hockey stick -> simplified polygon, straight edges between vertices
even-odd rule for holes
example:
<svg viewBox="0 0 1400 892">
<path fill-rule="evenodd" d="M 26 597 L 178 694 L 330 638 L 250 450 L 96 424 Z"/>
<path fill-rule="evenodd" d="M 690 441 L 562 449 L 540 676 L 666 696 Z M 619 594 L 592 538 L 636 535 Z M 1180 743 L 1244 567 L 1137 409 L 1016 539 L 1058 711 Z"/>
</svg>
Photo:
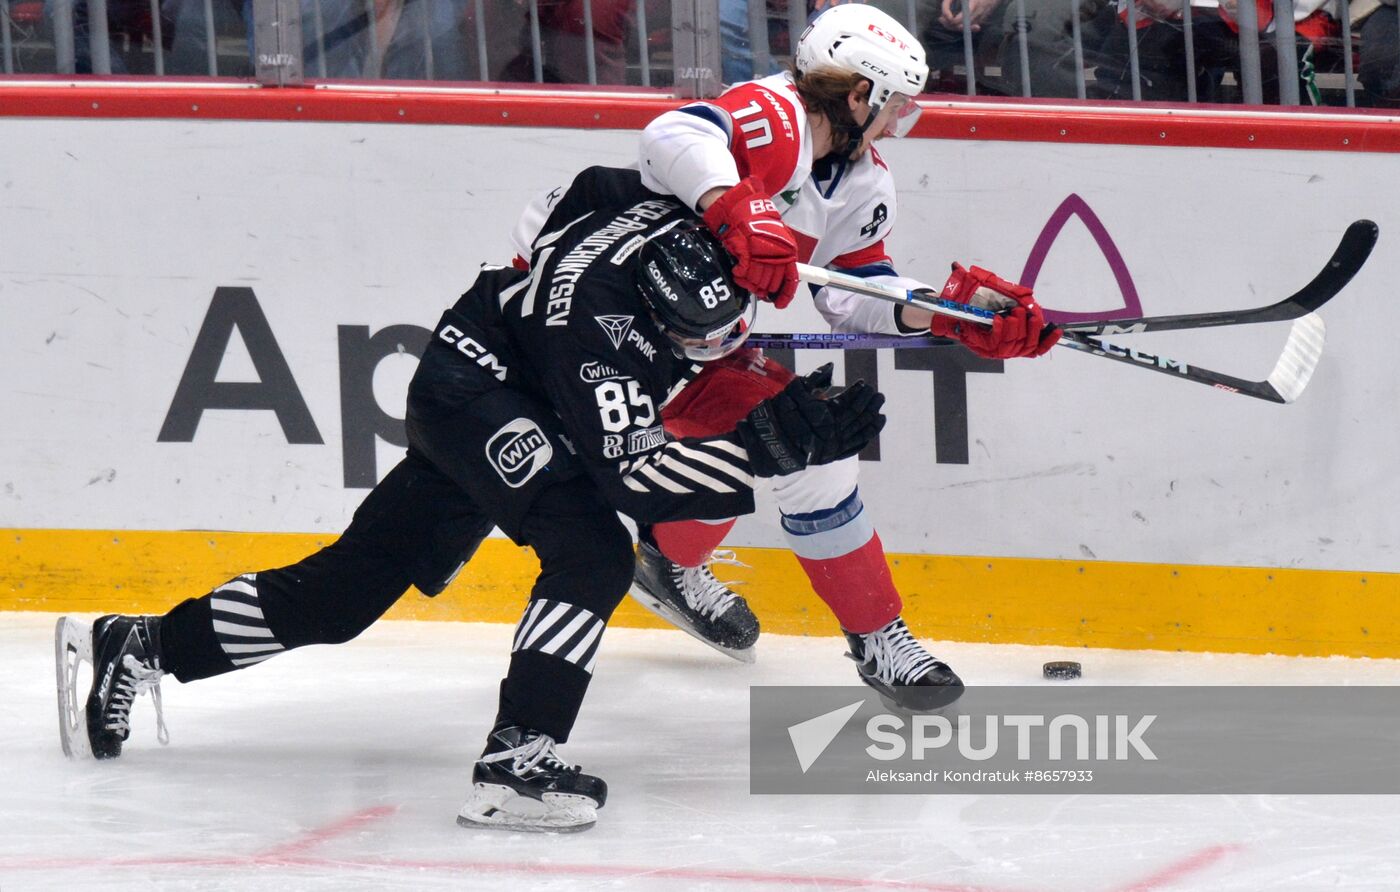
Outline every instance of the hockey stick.
<svg viewBox="0 0 1400 892">
<path fill-rule="evenodd" d="M 928 334 L 905 336 L 863 332 L 859 333 L 754 333 L 745 340 L 744 345 L 769 349 L 841 349 L 926 348 L 953 344 L 957 341 Z"/>
<path fill-rule="evenodd" d="M 1269 376 L 1260 382 L 1239 378 L 1140 350 L 1113 345 L 1082 330 L 1066 330 L 1057 345 L 1091 355 L 1171 375 L 1226 391 L 1277 403 L 1291 403 L 1303 392 L 1320 358 L 1326 331 L 1322 320 L 1308 309 L 1305 300 L 1320 306 L 1349 281 L 1369 254 L 1376 232 L 1375 225 L 1365 220 L 1351 225 L 1332 261 L 1349 246 L 1347 266 L 1335 266 L 1332 262 L 1306 288 L 1283 302 L 1253 311 L 1155 317 L 1094 323 L 1082 322 L 1078 325 L 1113 327 L 1115 331 L 1132 332 L 1195 327 L 1188 319 L 1207 320 L 1206 326 L 1294 318 L 1294 322 L 1284 349 Z M 805 264 L 798 264 L 799 277 L 810 284 L 835 287 L 985 325 L 995 315 L 990 311 L 946 300 L 928 292 L 920 293 Z M 1241 314 L 1257 316 L 1252 319 L 1240 319 Z M 1305 315 L 1297 316 L 1299 306 Z"/>
<path fill-rule="evenodd" d="M 1064 323 L 1059 326 L 1063 331 L 1097 335 L 1159 331 L 1295 320 L 1317 310 L 1345 287 L 1368 259 L 1378 238 L 1378 225 L 1362 218 L 1349 225 L 1328 263 L 1315 277 L 1296 293 L 1274 304 L 1251 309 L 1113 320 L 1090 320 Z"/>
<path fill-rule="evenodd" d="M 1121 347 L 1076 331 L 1065 331 L 1057 345 L 1107 359 L 1128 363 L 1220 389 L 1272 402 L 1286 404 L 1295 401 L 1306 387 L 1320 359 L 1325 340 L 1325 326 L 1321 317 L 1313 312 L 1294 320 L 1282 352 L 1273 369 L 1265 380 L 1255 381 L 1239 378 L 1134 349 Z"/>
<path fill-rule="evenodd" d="M 1249 381 L 1198 367 L 1192 368 L 1176 360 L 1117 346 L 1079 332 L 1065 332 L 1061 341 L 1066 347 L 1110 359 L 1137 364 L 1141 367 L 1179 376 L 1224 390 L 1279 403 L 1295 401 L 1306 386 L 1321 354 L 1326 329 L 1321 318 L 1313 313 L 1296 319 L 1275 370 L 1263 381 Z M 746 345 L 769 349 L 893 349 L 927 348 L 950 345 L 956 341 L 929 335 L 902 336 L 872 333 L 756 333 L 746 340 Z"/>
</svg>

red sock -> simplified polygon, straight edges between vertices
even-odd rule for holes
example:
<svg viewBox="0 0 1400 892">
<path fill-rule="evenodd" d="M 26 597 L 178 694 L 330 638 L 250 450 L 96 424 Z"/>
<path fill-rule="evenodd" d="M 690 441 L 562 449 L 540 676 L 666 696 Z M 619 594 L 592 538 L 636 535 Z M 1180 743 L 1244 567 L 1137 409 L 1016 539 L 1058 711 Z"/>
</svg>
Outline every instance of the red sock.
<svg viewBox="0 0 1400 892">
<path fill-rule="evenodd" d="M 853 551 L 836 557 L 818 558 L 797 556 L 816 593 L 829 607 L 845 631 L 860 634 L 876 631 L 900 615 L 903 603 L 894 585 L 879 535 L 873 532 L 870 539 Z"/>
<path fill-rule="evenodd" d="M 702 564 L 712 551 L 720 545 L 735 523 L 737 518 L 714 522 L 691 520 L 660 523 L 652 527 L 652 535 L 659 550 L 671 561 L 685 567 L 696 567 Z"/>
</svg>

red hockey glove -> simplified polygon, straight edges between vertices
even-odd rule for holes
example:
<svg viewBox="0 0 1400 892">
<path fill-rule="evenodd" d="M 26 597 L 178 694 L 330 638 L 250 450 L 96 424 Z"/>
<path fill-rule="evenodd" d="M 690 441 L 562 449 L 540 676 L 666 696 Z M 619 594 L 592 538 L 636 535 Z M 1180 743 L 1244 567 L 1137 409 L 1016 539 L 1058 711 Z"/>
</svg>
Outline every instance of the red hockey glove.
<svg viewBox="0 0 1400 892">
<path fill-rule="evenodd" d="M 758 189 L 759 182 L 750 176 L 720 195 L 703 214 L 703 221 L 719 238 L 736 261 L 733 272 L 737 284 L 772 302 L 780 309 L 786 307 L 795 296 L 798 280 L 796 265 L 798 257 L 796 240 L 780 216 L 771 199 Z"/>
<path fill-rule="evenodd" d="M 1046 324 L 1042 310 L 1034 300 L 1031 289 L 1007 281 L 979 267 L 966 268 L 954 263 L 952 273 L 939 296 L 944 299 L 998 312 L 990 328 L 936 314 L 930 325 L 931 334 L 955 338 L 977 355 L 991 359 L 1041 356 L 1061 338 L 1061 330 Z"/>
</svg>

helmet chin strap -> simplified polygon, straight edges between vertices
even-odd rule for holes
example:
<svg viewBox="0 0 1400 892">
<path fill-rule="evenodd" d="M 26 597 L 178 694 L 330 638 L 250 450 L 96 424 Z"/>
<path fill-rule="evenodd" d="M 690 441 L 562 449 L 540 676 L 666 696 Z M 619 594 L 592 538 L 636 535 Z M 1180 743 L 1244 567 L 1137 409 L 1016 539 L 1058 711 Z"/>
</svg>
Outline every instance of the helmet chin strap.
<svg viewBox="0 0 1400 892">
<path fill-rule="evenodd" d="M 844 125 L 843 129 L 847 137 L 847 143 L 842 152 L 843 157 L 849 160 L 854 160 L 856 153 L 859 149 L 864 136 L 878 116 L 880 109 L 872 105 L 869 109 L 869 113 L 864 123 L 856 125 Z"/>
</svg>

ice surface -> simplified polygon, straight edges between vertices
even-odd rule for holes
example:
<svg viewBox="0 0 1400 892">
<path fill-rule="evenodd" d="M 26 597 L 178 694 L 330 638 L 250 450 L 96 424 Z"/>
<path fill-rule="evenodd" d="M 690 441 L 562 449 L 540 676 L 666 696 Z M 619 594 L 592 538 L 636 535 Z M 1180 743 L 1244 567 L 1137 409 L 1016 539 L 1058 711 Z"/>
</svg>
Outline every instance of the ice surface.
<svg viewBox="0 0 1400 892">
<path fill-rule="evenodd" d="M 0 637 L 0 889 L 328 889 L 440 888 L 543 889 L 898 889 L 978 892 L 1400 888 L 1400 801 L 1395 797 L 1245 796 L 750 796 L 747 778 L 747 687 L 751 684 L 850 684 L 855 679 L 840 640 L 766 636 L 753 667 L 734 663 L 676 632 L 609 629 L 585 711 L 563 755 L 608 780 L 612 796 L 595 829 L 575 836 L 540 836 L 462 829 L 454 821 L 491 718 L 512 630 L 502 625 L 384 622 L 347 646 L 302 649 L 236 674 L 183 686 L 168 678 L 163 689 L 172 745 L 157 745 L 150 699 L 140 698 L 125 756 L 110 764 L 68 762 L 57 740 L 51 614 L 6 614 Z M 1037 684 L 1042 662 L 1065 657 L 1083 662 L 1086 684 L 1400 684 L 1400 662 L 1096 651 L 1065 648 L 940 644 L 933 648 L 974 684 Z"/>
</svg>

